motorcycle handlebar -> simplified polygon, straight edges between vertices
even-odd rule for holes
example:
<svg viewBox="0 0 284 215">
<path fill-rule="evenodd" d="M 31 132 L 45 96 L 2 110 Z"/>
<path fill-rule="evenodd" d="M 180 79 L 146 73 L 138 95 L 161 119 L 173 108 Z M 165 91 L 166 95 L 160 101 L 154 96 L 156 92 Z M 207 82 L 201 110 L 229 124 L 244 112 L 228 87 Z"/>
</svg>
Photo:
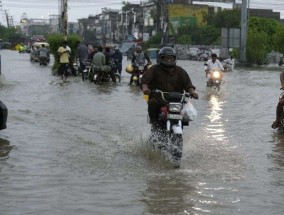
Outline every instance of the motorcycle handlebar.
<svg viewBox="0 0 284 215">
<path fill-rule="evenodd" d="M 152 89 L 154 90 L 151 90 L 151 94 L 156 93 L 160 93 L 161 95 L 163 100 L 166 101 L 167 101 L 164 96 L 164 94 L 176 93 L 180 95 L 181 97 L 182 95 L 182 101 L 186 99 L 184 98 L 193 98 L 192 94 L 184 91 L 184 93 L 174 92 L 164 92 L 160 90 L 156 89 Z"/>
</svg>

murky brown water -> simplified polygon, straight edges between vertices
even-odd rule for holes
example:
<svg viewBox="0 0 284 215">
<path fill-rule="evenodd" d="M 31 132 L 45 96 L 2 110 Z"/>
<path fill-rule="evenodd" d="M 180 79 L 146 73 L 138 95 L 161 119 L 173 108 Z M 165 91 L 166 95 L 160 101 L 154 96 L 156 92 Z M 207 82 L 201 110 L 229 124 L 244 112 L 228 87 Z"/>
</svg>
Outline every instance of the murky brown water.
<svg viewBox="0 0 284 215">
<path fill-rule="evenodd" d="M 184 155 L 180 169 L 173 169 L 157 154 L 150 151 L 146 146 L 146 142 L 150 127 L 147 123 L 147 107 L 139 88 L 128 86 L 129 75 L 123 72 L 122 82 L 116 85 L 108 84 L 97 86 L 83 81 L 78 77 L 69 79 L 69 83 L 61 85 L 59 78 L 51 75 L 50 66 L 44 67 L 29 62 L 29 55 L 5 50 L 1 50 L 2 62 L 2 74 L 0 78 L 0 98 L 7 106 L 9 110 L 7 129 L 0 132 L 0 215 L 48 215 L 52 214 L 63 215 L 81 215 L 90 214 L 108 215 L 199 214 L 239 214 L 278 215 L 284 213 L 284 135 L 272 130 L 270 126 L 275 116 L 275 108 L 279 93 L 279 69 L 239 70 L 225 74 L 225 83 L 219 93 L 206 89 L 202 62 L 186 61 L 178 61 L 190 74 L 201 99 L 192 101 L 198 112 L 198 118 L 185 129 Z"/>
</svg>

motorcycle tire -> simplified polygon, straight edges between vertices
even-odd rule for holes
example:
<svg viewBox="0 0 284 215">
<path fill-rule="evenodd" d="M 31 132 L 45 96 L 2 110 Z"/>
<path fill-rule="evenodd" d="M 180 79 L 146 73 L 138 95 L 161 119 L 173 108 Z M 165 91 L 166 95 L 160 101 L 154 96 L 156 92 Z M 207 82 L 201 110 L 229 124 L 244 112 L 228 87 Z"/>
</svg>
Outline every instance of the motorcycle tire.
<svg viewBox="0 0 284 215">
<path fill-rule="evenodd" d="M 282 114 L 279 127 L 278 126 L 278 131 L 284 132 L 284 114 Z"/>
<path fill-rule="evenodd" d="M 179 168 L 181 163 L 182 154 L 183 146 L 183 139 L 181 134 L 172 134 L 171 137 L 171 141 L 172 147 L 171 152 L 172 158 L 172 162 L 175 168 Z"/>
<path fill-rule="evenodd" d="M 88 72 L 84 72 L 84 71 L 80 74 L 82 74 L 82 81 L 84 81 L 88 79 L 89 75 L 89 73 Z"/>
<path fill-rule="evenodd" d="M 120 83 L 121 81 L 121 76 L 120 75 L 115 73 L 114 75 L 116 80 L 116 82 Z"/>
</svg>

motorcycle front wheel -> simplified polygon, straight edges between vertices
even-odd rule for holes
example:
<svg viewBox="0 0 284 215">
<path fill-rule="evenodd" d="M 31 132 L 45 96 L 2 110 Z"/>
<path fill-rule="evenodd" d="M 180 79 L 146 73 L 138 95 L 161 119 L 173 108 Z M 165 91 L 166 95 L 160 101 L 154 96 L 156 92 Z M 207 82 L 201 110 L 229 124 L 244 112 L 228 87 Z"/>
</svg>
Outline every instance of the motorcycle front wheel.
<svg viewBox="0 0 284 215">
<path fill-rule="evenodd" d="M 183 139 L 181 134 L 174 134 L 174 132 L 171 136 L 171 144 L 172 148 L 171 151 L 172 158 L 172 162 L 174 166 L 174 167 L 179 168 L 181 163 L 182 154 L 183 148 Z"/>
</svg>

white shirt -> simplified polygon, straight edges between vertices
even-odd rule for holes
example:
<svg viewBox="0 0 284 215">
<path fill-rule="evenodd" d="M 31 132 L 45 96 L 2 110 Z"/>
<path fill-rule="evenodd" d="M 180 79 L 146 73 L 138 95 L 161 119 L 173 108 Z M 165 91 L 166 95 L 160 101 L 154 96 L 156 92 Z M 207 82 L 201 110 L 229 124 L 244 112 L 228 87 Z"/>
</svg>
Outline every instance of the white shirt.
<svg viewBox="0 0 284 215">
<path fill-rule="evenodd" d="M 207 61 L 207 66 L 208 64 L 207 68 L 210 70 L 214 70 L 215 69 L 223 71 L 224 69 L 224 68 L 220 61 L 217 59 L 216 60 L 213 64 L 212 59 L 211 59 Z"/>
</svg>

